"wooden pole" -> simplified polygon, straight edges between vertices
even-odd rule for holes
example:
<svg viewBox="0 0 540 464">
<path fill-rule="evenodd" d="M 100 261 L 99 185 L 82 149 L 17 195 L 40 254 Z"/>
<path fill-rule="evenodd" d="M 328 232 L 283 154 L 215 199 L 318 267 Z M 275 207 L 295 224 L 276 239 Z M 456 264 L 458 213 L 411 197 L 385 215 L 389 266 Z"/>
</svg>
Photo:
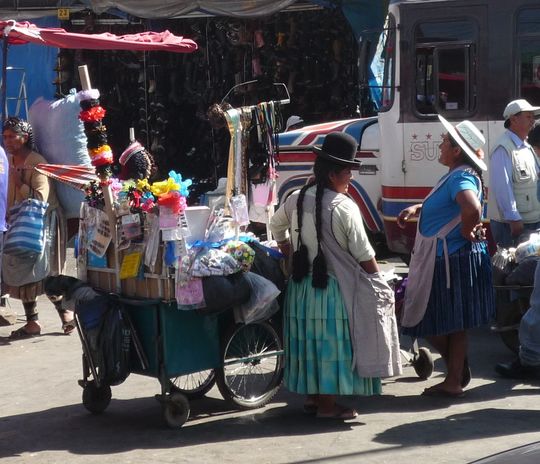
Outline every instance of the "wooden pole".
<svg viewBox="0 0 540 464">
<path fill-rule="evenodd" d="M 120 268 L 118 248 L 116 221 L 116 215 L 114 209 L 114 205 L 112 193 L 108 179 L 102 178 L 100 183 L 102 188 L 105 206 L 105 211 L 109 220 L 109 224 L 111 232 L 111 242 L 114 250 L 115 272 L 115 284 L 116 290 L 119 294 L 121 290 L 120 273 Z M 92 88 L 87 66 L 83 65 L 78 67 L 82 90 L 89 90 Z"/>
</svg>

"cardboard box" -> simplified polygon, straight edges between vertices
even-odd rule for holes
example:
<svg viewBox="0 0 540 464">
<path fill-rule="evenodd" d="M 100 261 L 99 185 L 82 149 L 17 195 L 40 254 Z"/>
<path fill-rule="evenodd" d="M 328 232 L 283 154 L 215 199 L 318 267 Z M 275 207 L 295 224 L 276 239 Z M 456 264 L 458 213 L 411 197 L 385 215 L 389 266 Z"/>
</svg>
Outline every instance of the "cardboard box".
<svg viewBox="0 0 540 464">
<path fill-rule="evenodd" d="M 120 292 L 123 296 L 137 298 L 161 299 L 166 301 L 175 299 L 175 281 L 173 277 L 166 274 L 167 270 L 163 265 L 163 246 L 160 245 L 156 262 L 155 268 L 153 273 L 145 272 L 143 277 L 129 278 L 120 280 Z M 89 267 L 87 270 L 87 282 L 94 287 L 103 291 L 117 293 L 116 282 L 116 274 L 120 271 L 112 267 L 106 268 L 95 268 Z M 109 263 L 114 263 L 114 251 L 110 252 L 111 246 L 107 254 Z M 130 250 L 121 250 L 118 254 L 120 264 L 124 256 Z"/>
</svg>

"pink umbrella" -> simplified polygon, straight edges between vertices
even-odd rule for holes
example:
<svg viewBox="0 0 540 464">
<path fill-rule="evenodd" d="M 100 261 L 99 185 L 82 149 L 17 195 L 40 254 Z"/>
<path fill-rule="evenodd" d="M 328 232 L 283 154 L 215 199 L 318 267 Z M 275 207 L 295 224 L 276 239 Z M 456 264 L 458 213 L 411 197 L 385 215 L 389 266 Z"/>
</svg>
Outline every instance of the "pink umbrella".
<svg viewBox="0 0 540 464">
<path fill-rule="evenodd" d="M 7 52 L 8 44 L 21 44 L 32 43 L 61 48 L 80 49 L 111 50 L 167 51 L 178 53 L 188 53 L 196 51 L 198 47 L 194 41 L 180 36 L 176 36 L 168 31 L 160 32 L 145 32 L 118 36 L 110 33 L 94 34 L 82 34 L 68 32 L 60 28 L 41 28 L 29 22 L 17 22 L 13 20 L 0 21 L 0 37 L 3 41 L 2 94 L 2 121 L 5 120 Z"/>
<path fill-rule="evenodd" d="M 115 50 L 167 51 L 179 53 L 189 53 L 197 50 L 197 45 L 193 40 L 175 35 L 168 31 L 160 32 L 145 32 L 118 36 L 110 33 L 94 34 L 86 34 L 72 33 L 60 28 L 41 28 L 29 22 L 23 22 L 19 23 L 12 20 L 0 21 L 0 38 L 7 38 L 9 44 L 20 44 L 31 43 L 57 47 L 61 48 L 80 49 Z"/>
</svg>

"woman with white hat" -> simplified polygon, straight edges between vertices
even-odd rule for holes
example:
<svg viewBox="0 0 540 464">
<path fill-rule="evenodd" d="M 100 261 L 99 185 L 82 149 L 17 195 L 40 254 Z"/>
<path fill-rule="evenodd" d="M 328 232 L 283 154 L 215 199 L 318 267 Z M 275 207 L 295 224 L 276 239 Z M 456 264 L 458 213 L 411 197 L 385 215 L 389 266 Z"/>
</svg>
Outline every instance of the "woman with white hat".
<svg viewBox="0 0 540 464">
<path fill-rule="evenodd" d="M 441 178 L 422 204 L 413 205 L 400 212 L 397 219 L 399 227 L 404 227 L 407 220 L 419 216 L 416 238 L 410 264 L 401 324 L 404 328 L 403 332 L 408 335 L 426 338 L 442 356 L 447 366 L 447 375 L 443 382 L 424 390 L 424 395 L 433 396 L 459 397 L 464 395 L 463 389 L 470 381 L 470 372 L 467 360 L 467 330 L 488 323 L 494 312 L 491 265 L 481 221 L 483 203 L 485 196 L 482 174 L 487 168 L 483 160 L 482 146 L 486 143 L 483 134 L 469 121 L 464 121 L 454 126 L 439 115 L 440 120 L 447 131 L 440 146 L 439 162 L 449 168 L 449 172 Z"/>
</svg>

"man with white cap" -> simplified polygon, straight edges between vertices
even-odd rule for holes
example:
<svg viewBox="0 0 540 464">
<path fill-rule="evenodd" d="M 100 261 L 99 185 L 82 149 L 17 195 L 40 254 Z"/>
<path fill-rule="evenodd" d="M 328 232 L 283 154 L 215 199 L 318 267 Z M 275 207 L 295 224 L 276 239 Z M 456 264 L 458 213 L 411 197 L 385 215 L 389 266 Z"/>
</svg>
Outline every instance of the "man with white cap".
<svg viewBox="0 0 540 464">
<path fill-rule="evenodd" d="M 285 132 L 298 129 L 302 127 L 303 123 L 304 122 L 302 118 L 296 115 L 293 115 L 288 118 L 286 123 Z"/>
<path fill-rule="evenodd" d="M 533 106 L 523 98 L 509 102 L 503 113 L 504 123 L 506 130 L 496 142 L 490 156 L 489 208 L 488 212 L 492 233 L 497 244 L 506 247 L 516 245 L 516 241 L 523 232 L 535 230 L 540 227 L 540 202 L 537 195 L 538 174 L 539 170 L 534 151 L 526 140 L 528 134 L 535 122 L 535 118 L 540 112 L 540 107 Z"/>
</svg>

